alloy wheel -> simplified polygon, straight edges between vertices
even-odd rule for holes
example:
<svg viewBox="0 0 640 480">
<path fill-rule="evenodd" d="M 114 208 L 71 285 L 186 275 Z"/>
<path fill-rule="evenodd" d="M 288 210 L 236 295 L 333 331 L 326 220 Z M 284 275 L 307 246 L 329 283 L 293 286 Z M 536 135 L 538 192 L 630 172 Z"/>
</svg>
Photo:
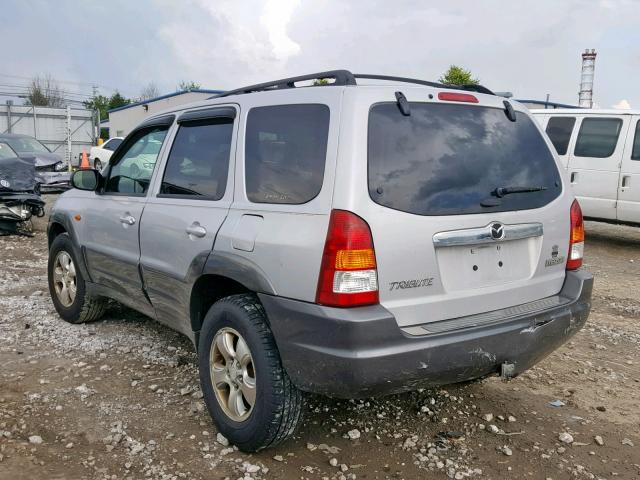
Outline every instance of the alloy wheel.
<svg viewBox="0 0 640 480">
<path fill-rule="evenodd" d="M 237 422 L 243 422 L 251 415 L 256 399 L 256 378 L 253 360 L 249 347 L 241 335 L 234 329 L 226 327 L 221 329 L 216 333 L 210 353 L 210 374 L 217 401 L 224 412 L 228 417 Z"/>
<path fill-rule="evenodd" d="M 70 307 L 74 302 L 77 291 L 77 281 L 75 265 L 71 257 L 67 252 L 63 250 L 58 253 L 54 261 L 54 267 L 53 276 L 54 288 L 57 298 L 64 307 Z"/>
</svg>

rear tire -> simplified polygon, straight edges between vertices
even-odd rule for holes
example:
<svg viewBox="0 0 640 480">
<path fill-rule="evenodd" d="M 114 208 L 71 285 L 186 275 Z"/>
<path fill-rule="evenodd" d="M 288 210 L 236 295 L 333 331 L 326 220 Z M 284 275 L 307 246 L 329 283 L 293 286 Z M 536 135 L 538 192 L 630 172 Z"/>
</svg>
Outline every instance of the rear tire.
<svg viewBox="0 0 640 480">
<path fill-rule="evenodd" d="M 102 164 L 101 162 L 97 157 L 94 161 L 94 169 L 98 170 L 99 172 L 102 168 Z"/>
<path fill-rule="evenodd" d="M 254 452 L 280 444 L 293 435 L 301 420 L 304 404 L 302 392 L 293 385 L 282 365 L 280 356 L 262 306 L 254 294 L 240 294 L 227 297 L 217 302 L 211 307 L 204 320 L 199 341 L 199 366 L 201 385 L 206 405 L 219 431 L 233 444 L 245 452 Z M 248 391 L 249 395 L 237 401 L 231 400 L 233 391 Z M 241 378 L 249 378 L 248 383 L 243 383 Z M 250 362 L 250 368 L 243 367 Z M 227 342 L 229 347 L 221 346 Z M 250 390 L 252 384 L 255 390 Z"/>
<path fill-rule="evenodd" d="M 92 297 L 87 294 L 85 281 L 77 259 L 75 255 L 71 239 L 67 233 L 62 233 L 55 238 L 49 250 L 48 275 L 49 290 L 55 308 L 62 319 L 70 323 L 75 324 L 94 321 L 100 318 L 106 311 L 107 299 Z"/>
</svg>

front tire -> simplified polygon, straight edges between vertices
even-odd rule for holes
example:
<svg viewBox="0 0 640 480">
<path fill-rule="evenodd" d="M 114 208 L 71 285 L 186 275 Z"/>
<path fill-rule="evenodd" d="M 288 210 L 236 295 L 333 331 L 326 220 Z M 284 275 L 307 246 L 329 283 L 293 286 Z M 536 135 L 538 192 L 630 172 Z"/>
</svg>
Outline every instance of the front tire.
<svg viewBox="0 0 640 480">
<path fill-rule="evenodd" d="M 102 298 L 94 298 L 87 294 L 85 281 L 77 260 L 70 237 L 66 232 L 57 236 L 52 243 L 49 250 L 48 275 L 49 290 L 55 309 L 63 320 L 73 324 L 95 321 L 103 315 L 106 308 L 106 300 Z"/>
<path fill-rule="evenodd" d="M 276 345 L 262 306 L 254 294 L 240 294 L 224 298 L 213 305 L 205 317 L 199 341 L 199 366 L 201 385 L 206 405 L 219 431 L 243 452 L 253 452 L 280 444 L 293 435 L 301 420 L 303 408 L 303 394 L 292 383 L 282 365 Z"/>
<path fill-rule="evenodd" d="M 94 161 L 94 169 L 100 171 L 101 171 L 102 167 L 102 163 L 101 162 L 97 157 Z"/>
</svg>

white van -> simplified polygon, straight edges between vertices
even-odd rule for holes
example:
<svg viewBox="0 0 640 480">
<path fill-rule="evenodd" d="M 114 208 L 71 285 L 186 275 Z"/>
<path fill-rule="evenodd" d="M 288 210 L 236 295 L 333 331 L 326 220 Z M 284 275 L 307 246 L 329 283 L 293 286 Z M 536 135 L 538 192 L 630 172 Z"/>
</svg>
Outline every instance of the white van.
<svg viewBox="0 0 640 480">
<path fill-rule="evenodd" d="M 623 223 L 640 224 L 640 110 L 631 110 L 577 109 L 548 109 L 530 110 L 550 138 L 564 167 L 568 169 L 574 192 L 581 205 L 585 217 Z"/>
</svg>

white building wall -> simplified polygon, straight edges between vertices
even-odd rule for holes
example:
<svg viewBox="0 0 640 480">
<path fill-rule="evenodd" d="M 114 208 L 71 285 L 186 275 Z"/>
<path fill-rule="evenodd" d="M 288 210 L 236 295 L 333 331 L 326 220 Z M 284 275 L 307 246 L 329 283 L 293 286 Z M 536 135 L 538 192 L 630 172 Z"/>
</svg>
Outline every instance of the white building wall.
<svg viewBox="0 0 640 480">
<path fill-rule="evenodd" d="M 142 104 L 131 106 L 131 107 L 109 113 L 109 131 L 110 137 L 125 136 L 130 132 L 147 117 L 169 108 L 207 99 L 215 94 L 202 92 L 184 92 L 184 93 Z M 149 108 L 145 111 L 145 104 Z"/>
</svg>

